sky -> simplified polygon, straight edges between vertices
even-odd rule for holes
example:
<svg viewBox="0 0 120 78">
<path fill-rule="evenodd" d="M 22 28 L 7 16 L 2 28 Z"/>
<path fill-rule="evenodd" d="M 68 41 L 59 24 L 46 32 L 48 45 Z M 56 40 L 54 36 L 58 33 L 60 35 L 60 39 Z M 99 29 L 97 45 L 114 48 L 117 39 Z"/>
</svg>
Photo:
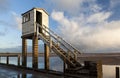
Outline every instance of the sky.
<svg viewBox="0 0 120 78">
<path fill-rule="evenodd" d="M 33 8 L 33 7 L 44 8 L 49 14 L 49 25 L 50 29 L 51 29 L 57 33 L 65 40 L 71 44 L 82 52 L 91 52 L 95 53 L 106 52 L 104 53 L 113 52 L 120 52 L 120 14 L 120 0 L 0 0 L 0 51 L 7 51 L 11 49 L 19 48 L 20 50 L 21 44 L 22 27 L 21 20 L 22 22 L 21 15 L 21 14 Z M 28 41 L 28 45 L 31 46 L 31 41 Z M 42 42 L 38 43 L 41 44 L 41 43 Z"/>
</svg>

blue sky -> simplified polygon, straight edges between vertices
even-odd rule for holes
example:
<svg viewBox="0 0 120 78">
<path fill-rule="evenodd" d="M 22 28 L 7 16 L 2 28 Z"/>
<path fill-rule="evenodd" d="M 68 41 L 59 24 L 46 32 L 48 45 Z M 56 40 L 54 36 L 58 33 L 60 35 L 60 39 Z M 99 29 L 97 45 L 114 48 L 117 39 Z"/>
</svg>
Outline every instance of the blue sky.
<svg viewBox="0 0 120 78">
<path fill-rule="evenodd" d="M 0 46 L 1 44 L 0 49 L 13 48 L 22 46 L 21 45 L 21 31 L 22 33 L 21 26 L 21 14 L 29 10 L 34 7 L 44 8 L 49 14 L 50 16 L 49 20 L 50 26 L 51 29 L 58 33 L 67 41 L 76 47 L 83 52 L 120 52 L 120 48 L 119 50 L 120 44 L 120 14 L 120 0 L 74 0 L 76 1 L 70 0 L 0 0 Z M 29 40 L 28 45 L 31 45 L 31 43 Z"/>
</svg>

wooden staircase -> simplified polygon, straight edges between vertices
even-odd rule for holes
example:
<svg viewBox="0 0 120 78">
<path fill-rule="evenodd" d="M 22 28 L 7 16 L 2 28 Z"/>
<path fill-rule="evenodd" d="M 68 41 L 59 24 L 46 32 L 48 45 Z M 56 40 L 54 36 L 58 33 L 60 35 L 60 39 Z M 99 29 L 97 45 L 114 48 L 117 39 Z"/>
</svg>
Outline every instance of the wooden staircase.
<svg viewBox="0 0 120 78">
<path fill-rule="evenodd" d="M 49 46 L 50 50 L 51 51 L 55 52 L 64 62 L 66 65 L 67 63 L 67 68 L 65 68 L 65 72 L 68 74 L 76 75 L 80 76 L 78 75 L 84 75 L 93 76 L 95 76 L 90 78 L 97 78 L 97 75 L 98 76 L 99 76 L 99 73 L 97 69 L 99 68 L 103 68 L 101 66 L 103 65 L 99 64 L 89 61 L 85 61 L 84 64 L 84 66 L 81 65 L 77 60 L 77 55 L 82 53 L 80 52 L 70 44 L 68 43 L 63 39 L 51 30 L 45 26 L 43 25 L 42 27 L 40 24 L 36 23 L 36 30 L 40 29 L 39 28 L 43 29 L 41 30 L 45 32 L 44 33 L 42 32 L 43 33 L 38 33 L 37 31 L 37 34 L 38 38 L 42 40 L 43 42 Z M 100 75 L 102 75 L 102 71 L 101 70 L 103 69 L 100 69 Z M 98 77 L 98 78 L 100 78 L 102 77 Z"/>
<path fill-rule="evenodd" d="M 77 54 L 82 54 L 80 52 L 64 40 L 59 36 L 56 34 L 51 30 L 45 26 L 41 26 L 40 24 L 36 23 L 36 26 L 41 28 L 44 32 L 45 33 L 37 33 L 38 37 L 39 38 L 46 44 L 50 47 L 50 49 L 58 55 L 69 67 L 70 68 L 77 68 L 81 67 L 81 65 L 77 60 Z"/>
</svg>

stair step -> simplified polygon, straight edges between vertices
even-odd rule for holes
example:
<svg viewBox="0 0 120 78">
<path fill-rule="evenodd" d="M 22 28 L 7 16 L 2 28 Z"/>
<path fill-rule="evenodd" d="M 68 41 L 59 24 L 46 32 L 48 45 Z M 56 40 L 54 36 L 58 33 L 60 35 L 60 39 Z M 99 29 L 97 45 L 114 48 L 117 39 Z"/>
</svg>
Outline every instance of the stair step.
<svg viewBox="0 0 120 78">
<path fill-rule="evenodd" d="M 60 47 L 62 46 L 59 46 L 56 42 L 52 41 L 52 51 L 54 47 L 54 51 L 55 51 L 57 55 L 59 55 L 60 58 L 64 60 L 65 60 L 66 63 L 72 67 L 80 66 L 80 64 L 76 61 L 75 60 L 75 59 L 71 57 L 73 56 L 68 56 L 68 52 L 67 54 L 66 50 L 63 50 L 65 49 Z M 43 34 L 41 34 L 39 35 L 42 40 L 49 45 L 50 41 L 50 39 Z M 63 47 L 64 47 L 64 46 L 63 45 Z"/>
</svg>

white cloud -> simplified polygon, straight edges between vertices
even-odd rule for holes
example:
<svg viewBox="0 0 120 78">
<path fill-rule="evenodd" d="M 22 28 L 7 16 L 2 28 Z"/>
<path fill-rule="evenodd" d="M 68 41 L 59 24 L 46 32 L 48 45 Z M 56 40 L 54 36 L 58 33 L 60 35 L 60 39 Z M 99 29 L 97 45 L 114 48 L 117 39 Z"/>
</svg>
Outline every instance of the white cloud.
<svg viewBox="0 0 120 78">
<path fill-rule="evenodd" d="M 94 4 L 96 3 L 96 0 L 74 0 L 76 1 L 70 0 L 46 0 L 46 3 L 48 4 L 44 4 L 50 7 L 52 7 L 52 9 L 55 9 L 57 11 L 63 11 L 68 13 L 69 14 L 73 15 L 77 15 L 82 12 L 86 13 L 84 12 L 90 12 L 88 13 L 93 12 L 99 12 L 97 11 L 101 9 L 98 5 Z"/>
<path fill-rule="evenodd" d="M 59 21 L 64 18 L 64 16 L 63 12 L 57 12 L 57 13 L 56 15 L 56 11 L 53 11 L 51 16 L 53 17 L 51 18 L 55 18 L 53 19 Z"/>
<path fill-rule="evenodd" d="M 117 51 L 120 45 L 120 34 L 119 36 L 120 30 L 120 21 L 113 21 L 109 22 L 106 20 L 110 17 L 111 13 L 112 12 L 100 12 L 94 13 L 90 15 L 86 18 L 86 15 L 82 14 L 78 15 L 80 16 L 75 17 L 67 18 L 68 17 L 64 15 L 64 12 L 53 11 L 51 15 L 54 20 L 56 20 L 59 24 L 59 30 L 61 31 L 62 35 L 62 37 L 69 42 L 77 47 L 81 50 L 87 52 L 95 52 L 104 51 L 108 51 L 110 52 L 112 48 L 115 51 Z"/>
<path fill-rule="evenodd" d="M 22 30 L 22 19 L 19 15 L 14 12 L 12 12 L 12 17 L 14 21 L 13 24 L 13 26 L 19 29 L 20 30 Z"/>
<path fill-rule="evenodd" d="M 99 6 L 96 2 L 96 0 L 76 0 L 72 2 L 74 2 L 72 6 L 71 4 L 71 0 L 66 0 L 66 3 L 64 3 L 64 0 L 52 0 L 51 2 L 57 7 L 53 7 L 54 9 L 51 14 L 52 19 L 56 21 L 59 25 L 58 26 L 59 33 L 60 31 L 62 35 L 61 36 L 70 43 L 81 50 L 81 51 L 86 52 L 118 52 L 120 51 L 119 46 L 120 48 L 120 34 L 119 36 L 120 30 L 120 20 L 114 21 L 115 20 L 109 21 L 107 20 L 112 16 L 113 12 L 111 11 L 104 11 L 102 10 L 102 6 Z M 119 1 L 117 0 L 111 0 L 111 2 L 114 2 L 114 6 L 118 5 Z M 112 4 L 113 3 L 109 4 L 112 5 Z M 76 5 L 77 7 L 74 6 Z M 73 14 L 75 13 L 76 15 Z"/>
<path fill-rule="evenodd" d="M 79 11 L 79 9 L 81 2 L 85 1 L 83 0 L 75 0 L 77 1 L 69 0 L 51 0 L 51 5 L 52 3 L 55 7 L 56 5 L 56 10 L 62 10 L 66 11 L 70 13 L 73 13 L 75 11 L 73 10 Z"/>
<path fill-rule="evenodd" d="M 92 22 L 97 23 L 102 23 L 103 22 L 110 17 L 111 13 L 109 12 L 100 12 L 93 14 L 88 18 L 88 22 L 94 23 Z"/>
</svg>

